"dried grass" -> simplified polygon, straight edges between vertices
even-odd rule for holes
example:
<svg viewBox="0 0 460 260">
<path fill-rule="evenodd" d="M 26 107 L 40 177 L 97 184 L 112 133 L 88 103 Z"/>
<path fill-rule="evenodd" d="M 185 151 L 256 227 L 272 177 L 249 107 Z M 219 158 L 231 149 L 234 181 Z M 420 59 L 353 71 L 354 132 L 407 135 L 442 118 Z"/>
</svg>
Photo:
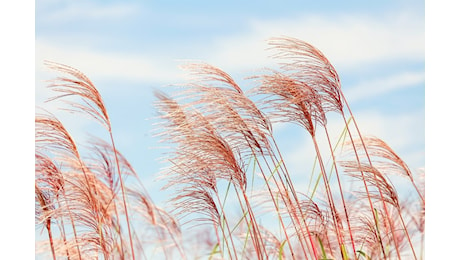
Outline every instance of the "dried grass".
<svg viewBox="0 0 460 260">
<path fill-rule="evenodd" d="M 212 259 L 360 259 L 365 257 L 384 259 L 423 258 L 425 211 L 424 184 L 418 182 L 418 177 L 390 146 L 378 138 L 362 136 L 342 91 L 338 74 L 325 55 L 313 46 L 299 39 L 280 37 L 269 40 L 270 48 L 280 63 L 280 70 L 252 77 L 259 84 L 246 93 L 232 77 L 221 69 L 205 63 L 194 63 L 183 66 L 193 76 L 187 83 L 175 86 L 177 90 L 172 96 L 156 90 L 154 108 L 159 113 L 154 127 L 161 142 L 170 146 L 164 157 L 170 166 L 159 174 L 165 182 L 163 189 L 175 191 L 168 203 L 171 209 L 163 209 L 154 203 L 133 167 L 116 147 L 109 116 L 100 93 L 87 76 L 72 67 L 47 61 L 49 67 L 65 75 L 54 80 L 49 87 L 58 94 L 49 100 L 64 100 L 66 110 L 83 112 L 103 125 L 109 133 L 109 140 L 94 138 L 87 147 L 88 152 L 83 157 L 79 146 L 61 122 L 50 113 L 36 114 L 36 155 L 35 200 L 36 226 L 47 232 L 47 241 L 37 244 L 37 255 L 42 250 L 50 252 L 54 259 L 120 259 L 137 258 L 188 259 L 193 256 Z M 274 136 L 272 122 L 288 122 L 301 125 L 312 138 L 325 190 L 310 196 L 304 188 L 294 183 Z M 338 151 L 333 147 L 327 128 L 327 115 L 331 112 L 339 113 L 343 118 L 350 152 L 344 161 L 337 162 Z M 413 198 L 401 199 L 389 176 L 401 176 L 411 183 L 418 195 L 414 203 Z M 327 175 L 325 157 L 321 152 L 318 131 L 325 131 L 334 176 Z M 185 239 L 187 233 L 199 227 L 206 228 L 206 236 L 197 236 L 192 240 Z M 356 190 L 344 191 L 345 183 L 355 185 Z M 352 130 L 358 132 L 358 137 L 351 136 Z M 354 125 L 348 125 L 347 113 Z M 278 229 L 265 224 L 278 224 Z"/>
</svg>

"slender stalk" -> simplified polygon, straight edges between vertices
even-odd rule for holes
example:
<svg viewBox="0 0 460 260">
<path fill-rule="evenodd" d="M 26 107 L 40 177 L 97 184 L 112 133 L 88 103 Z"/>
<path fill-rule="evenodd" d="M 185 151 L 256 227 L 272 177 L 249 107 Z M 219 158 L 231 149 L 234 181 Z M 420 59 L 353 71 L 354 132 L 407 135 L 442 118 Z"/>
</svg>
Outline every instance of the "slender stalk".
<svg viewBox="0 0 460 260">
<path fill-rule="evenodd" d="M 293 185 L 286 165 L 281 152 L 273 136 L 271 136 L 271 138 L 275 147 L 277 153 L 280 157 L 280 161 L 283 167 L 281 168 L 283 171 L 284 176 L 288 184 L 289 188 L 290 188 L 295 201 L 298 207 L 300 208 L 300 202 L 298 198 Z M 308 236 L 309 241 L 313 251 L 314 257 L 314 259 L 318 259 L 318 254 L 317 250 L 313 241 L 313 237 L 306 222 L 305 223 L 305 218 L 302 217 L 303 222 Z M 297 218 L 297 215 L 295 215 L 296 219 L 298 223 L 300 227 L 300 223 Z M 301 242 L 302 248 L 304 250 L 302 243 Z M 276 157 L 274 154 L 274 159 L 276 159 Z"/>
<path fill-rule="evenodd" d="M 62 216 L 60 219 L 60 225 L 59 227 L 61 231 L 62 237 L 66 252 L 67 258 L 69 260 L 70 260 L 69 247 L 67 239 L 67 235 L 66 234 L 64 222 Z M 59 198 L 57 198 L 58 207 L 60 208 L 61 206 L 59 200 Z"/>
<path fill-rule="evenodd" d="M 417 260 L 417 256 L 409 234 L 404 220 L 401 213 L 401 211 L 398 207 L 398 214 L 400 218 L 401 222 L 402 223 L 404 232 L 408 239 L 408 242 L 409 244 L 415 260 L 416 258 Z"/>
<path fill-rule="evenodd" d="M 345 201 L 342 187 L 336 163 L 335 155 L 334 154 L 334 150 L 332 147 L 328 131 L 326 127 L 324 127 L 329 146 L 331 153 L 333 163 L 333 167 L 335 170 L 336 175 L 343 206 L 347 224 L 349 230 L 350 240 L 351 241 L 354 254 L 355 258 L 357 258 L 357 255 L 351 227 L 348 212 Z"/>
<path fill-rule="evenodd" d="M 423 204 L 424 206 L 425 204 L 425 199 L 424 197 L 418 188 L 418 187 L 415 183 L 414 179 L 411 177 L 410 179 L 412 184 L 419 196 Z"/>
<path fill-rule="evenodd" d="M 264 159 L 267 166 L 271 172 L 276 171 L 280 180 L 282 188 L 281 188 L 279 183 L 275 179 L 275 183 L 280 193 L 284 193 L 281 198 L 288 209 L 289 214 L 301 246 L 301 248 L 305 258 L 308 259 L 308 258 L 304 243 L 305 243 L 308 248 L 308 243 L 305 238 L 302 234 L 302 226 L 301 222 L 297 213 L 297 208 L 301 213 L 301 207 L 292 184 L 288 183 L 288 175 L 284 173 L 284 176 L 287 176 L 286 179 L 289 187 L 286 187 L 286 185 L 283 181 L 283 179 L 278 169 L 271 170 L 268 162 L 264 156 Z M 299 216 L 303 221 L 308 237 L 311 238 L 311 235 L 308 226 L 305 221 L 305 216 Z M 295 206 L 288 192 L 289 189 L 291 189 L 291 194 L 293 194 L 296 204 Z M 288 245 L 290 245 L 290 242 L 283 223 L 283 228 L 284 232 L 287 237 Z M 274 153 L 269 156 L 272 160 L 272 163 L 276 164 L 275 163 L 276 158 L 274 158 Z M 274 199 L 273 195 L 271 195 L 274 203 L 278 209 L 278 206 Z M 316 249 L 313 244 L 312 244 L 312 250 Z M 281 163 L 283 163 L 281 158 Z M 305 239 L 305 242 L 302 241 Z M 290 253 L 293 254 L 293 251 Z M 291 245 L 290 248 L 292 250 Z"/>
<path fill-rule="evenodd" d="M 286 241 L 290 250 L 291 255 L 294 259 L 294 253 L 293 248 L 291 242 L 287 233 L 287 230 L 281 215 L 277 201 L 276 201 L 268 180 L 258 159 L 253 147 L 250 144 L 246 137 L 245 138 L 245 139 L 251 149 L 252 154 L 257 165 L 262 174 L 262 176 L 269 192 L 271 198 L 276 210 L 278 218 L 282 227 L 282 229 L 286 238 Z M 269 164 L 265 156 L 262 156 L 269 170 L 269 171 L 274 173 L 271 169 Z M 274 181 L 279 191 L 280 190 L 281 191 L 278 183 L 275 179 Z M 303 247 L 303 243 L 302 245 L 302 249 L 304 252 L 305 257 L 307 257 L 305 250 Z M 284 203 L 286 204 L 284 196 L 281 196 Z M 300 238 L 300 232 L 297 232 L 296 232 L 299 237 Z M 297 228 L 294 224 L 294 228 L 295 227 L 297 231 Z M 271 157 L 272 159 L 273 161 L 273 157 Z M 273 171 L 277 171 L 276 169 Z M 289 215 L 292 217 L 290 213 Z M 298 240 L 301 241 L 300 239 Z"/>
<path fill-rule="evenodd" d="M 129 218 L 129 214 L 127 206 L 126 196 L 125 191 L 125 187 L 122 175 L 121 176 L 120 162 L 119 164 L 118 154 L 117 150 L 115 146 L 114 140 L 111 129 L 109 129 L 111 143 L 115 157 L 115 161 L 116 163 L 118 176 L 120 181 L 120 185 L 122 194 L 123 205 L 125 213 L 127 226 L 127 230 L 129 238 L 130 245 L 132 257 L 133 260 L 135 259 L 134 247 L 131 232 L 130 222 Z"/>
<path fill-rule="evenodd" d="M 225 256 L 224 255 L 224 250 L 222 248 L 222 243 L 221 243 L 219 231 L 217 227 L 218 225 L 215 223 L 213 223 L 214 231 L 216 236 L 217 242 L 218 246 L 219 245 L 221 257 Z M 228 243 L 226 239 L 225 241 L 225 237 L 223 234 L 224 241 L 228 248 Z M 219 227 L 223 230 L 222 226 L 220 224 Z M 230 258 L 231 260 L 231 256 L 230 254 Z M 220 221 L 219 219 L 218 221 Z"/>
<path fill-rule="evenodd" d="M 68 205 L 67 199 L 64 192 L 64 197 L 65 205 L 69 213 L 68 214 L 70 218 L 72 228 L 76 245 L 77 253 L 78 253 L 78 257 L 80 260 L 82 259 L 80 249 L 79 243 L 77 237 L 77 233 L 74 221 L 73 215 L 70 211 L 70 209 Z"/>
<path fill-rule="evenodd" d="M 228 241 L 225 237 L 225 232 L 223 226 L 224 225 L 226 226 L 228 231 L 228 235 L 230 239 L 232 245 L 231 247 L 233 250 L 234 255 L 236 259 L 238 259 L 238 255 L 237 254 L 235 245 L 233 240 L 232 233 L 230 229 L 228 221 L 225 214 L 224 207 L 221 201 L 219 196 L 215 196 L 217 197 L 218 204 L 221 209 L 222 215 L 222 217 L 224 221 L 219 225 L 221 228 L 224 240 L 226 243 L 228 248 L 230 259 L 233 259 L 231 255 L 230 248 Z"/>
<path fill-rule="evenodd" d="M 251 219 L 251 225 L 253 228 L 253 235 L 255 239 L 256 243 L 257 250 L 262 258 L 263 260 L 264 254 L 266 258 L 267 257 L 268 257 L 263 241 L 257 222 L 257 221 L 251 207 L 249 200 L 245 191 L 242 191 L 243 197 L 247 207 L 250 219 Z"/>
<path fill-rule="evenodd" d="M 329 182 L 324 165 L 317 141 L 315 135 L 312 136 L 312 137 L 319 163 L 325 186 L 327 196 L 329 204 L 331 208 L 331 212 L 333 217 L 333 221 L 335 228 L 339 245 L 341 248 L 343 245 L 343 235 L 338 223 L 339 219 L 337 215 L 337 213 L 330 186 Z"/>
<path fill-rule="evenodd" d="M 56 258 L 54 244 L 51 228 L 51 225 L 50 220 L 47 220 L 46 226 L 48 234 L 50 245 L 51 250 L 53 257 L 54 260 L 56 260 Z"/>
<path fill-rule="evenodd" d="M 255 230 L 252 217 L 250 216 L 251 221 L 248 221 L 247 216 L 248 215 L 250 215 L 249 210 L 250 209 L 245 209 L 244 205 L 240 197 L 237 187 L 235 185 L 231 185 L 233 186 L 239 202 L 241 210 L 242 210 L 243 216 L 244 219 L 248 228 L 248 232 L 251 232 L 251 228 L 253 234 L 251 235 L 250 236 L 255 249 L 259 260 L 264 258 L 261 258 L 260 248 L 258 246 L 258 242 L 256 241 L 257 239 L 255 234 Z"/>
<path fill-rule="evenodd" d="M 275 199 L 275 197 L 271 188 L 268 180 L 262 170 L 262 168 L 259 161 L 256 159 L 258 165 L 260 170 L 261 170 L 263 178 L 266 184 L 271 198 L 277 213 L 278 218 L 280 222 L 285 238 L 286 236 L 286 241 L 290 250 L 291 255 L 294 259 L 294 253 L 293 248 L 291 242 L 287 233 L 287 229 L 282 218 L 279 207 L 278 203 Z M 294 225 L 295 228 L 297 232 L 296 233 L 299 237 L 299 242 L 301 242 L 300 233 L 297 229 L 296 225 Z M 304 252 L 304 256 L 307 257 L 305 250 L 302 243 L 301 243 L 303 252 Z M 275 184 L 277 187 L 279 191 L 281 189 L 280 188 L 278 183 L 275 179 Z M 284 196 L 281 196 L 281 198 L 285 204 L 286 204 Z M 265 156 L 264 159 L 268 167 L 268 161 L 267 163 Z M 291 217 L 292 218 L 291 214 L 289 214 Z"/>
<path fill-rule="evenodd" d="M 365 189 L 370 209 L 373 215 L 373 219 L 375 220 L 377 219 L 376 212 L 375 208 L 374 208 L 373 204 L 369 190 L 363 171 L 361 169 L 361 163 L 359 157 L 357 153 L 357 149 L 354 142 L 351 132 L 344 114 L 342 112 L 341 114 L 343 119 L 346 125 L 346 129 L 350 139 L 356 159 L 356 163 L 357 162 L 360 169 L 361 176 Z M 378 235 L 381 248 L 384 259 L 387 259 L 385 251 L 385 248 L 382 241 L 380 232 L 378 231 Z M 375 221 L 378 230 L 379 230 L 377 221 L 376 223 Z"/>
<path fill-rule="evenodd" d="M 364 149 L 367 158 L 371 167 L 372 167 L 372 163 L 362 136 L 359 129 L 355 119 L 347 101 L 342 91 L 340 92 L 343 98 L 343 102 L 347 105 L 346 106 L 354 125 Z M 396 243 L 396 239 L 394 227 L 392 221 L 389 221 L 391 231 L 393 238 L 393 242 L 395 243 L 395 247 L 398 257 L 398 259 L 401 259 L 399 249 Z M 390 218 L 389 212 L 385 202 L 381 188 L 377 186 L 381 200 L 385 213 L 388 218 Z M 356 153 L 357 159 L 357 161 L 360 165 L 360 160 L 357 154 Z M 375 173 L 374 174 L 374 178 L 377 180 Z M 345 120 L 345 116 L 343 115 L 344 120 Z M 350 135 L 350 139 L 352 140 L 352 138 Z"/>
</svg>

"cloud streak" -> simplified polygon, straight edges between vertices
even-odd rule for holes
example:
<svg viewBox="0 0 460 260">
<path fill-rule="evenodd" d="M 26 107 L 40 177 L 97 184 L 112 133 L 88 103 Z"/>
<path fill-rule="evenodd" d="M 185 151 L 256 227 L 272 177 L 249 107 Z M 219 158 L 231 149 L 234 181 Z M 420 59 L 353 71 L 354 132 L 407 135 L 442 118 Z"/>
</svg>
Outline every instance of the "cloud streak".
<svg viewBox="0 0 460 260">
<path fill-rule="evenodd" d="M 407 88 L 418 87 L 421 85 L 424 86 L 425 79 L 424 72 L 413 71 L 409 71 L 398 74 L 362 82 L 354 86 L 348 88 L 344 90 L 347 97 L 348 102 L 357 102 L 362 100 L 379 96 L 390 92 Z"/>
<path fill-rule="evenodd" d="M 175 51 L 171 50 L 172 45 L 166 41 L 155 40 L 150 50 L 115 50 L 111 53 L 91 47 L 91 39 L 84 39 L 84 35 L 79 36 L 80 45 L 61 45 L 37 39 L 38 60 L 59 58 L 59 61 L 77 66 L 83 70 L 86 66 L 95 76 L 120 77 L 132 80 L 170 80 L 177 76 L 177 63 L 173 62 L 170 57 L 165 57 L 164 53 L 188 53 L 193 52 L 193 56 L 230 71 L 252 70 L 272 65 L 274 61 L 269 59 L 270 52 L 266 51 L 267 47 L 266 40 L 271 37 L 285 35 L 300 38 L 319 48 L 331 61 L 340 73 L 361 70 L 363 67 L 388 61 L 411 60 L 424 61 L 424 38 L 423 17 L 415 13 L 404 11 L 389 13 L 382 17 L 373 17 L 360 14 L 322 15 L 306 15 L 281 19 L 262 20 L 256 19 L 249 20 L 247 29 L 243 28 L 236 33 L 214 36 L 212 41 L 205 45 L 198 40 L 180 45 L 174 44 Z M 56 22 L 63 21 L 74 16 L 85 15 L 89 17 L 113 17 L 133 14 L 135 8 L 118 4 L 113 6 L 85 7 L 86 5 L 75 7 L 71 6 L 55 14 Z M 82 48 L 82 41 L 88 47 Z M 87 8 L 95 10 L 84 12 Z M 116 40 L 108 37 L 108 41 Z M 161 39 L 162 35 L 156 35 Z M 181 38 L 175 38 L 176 42 Z M 159 65 L 158 60 L 163 61 Z"/>
<path fill-rule="evenodd" d="M 119 79 L 128 80 L 136 82 L 142 81 L 143 82 L 159 82 L 170 81 L 180 76 L 177 70 L 173 70 L 174 66 L 173 61 L 166 61 L 166 66 L 164 57 L 132 52 L 105 52 L 81 47 L 61 45 L 38 39 L 36 42 L 36 68 L 40 68 L 39 71 L 43 71 L 43 61 L 48 60 L 62 63 L 77 68 L 83 72 L 90 74 L 91 78 L 98 79 L 110 79 L 115 80 Z"/>
<path fill-rule="evenodd" d="M 69 22 L 76 20 L 80 21 L 83 20 L 103 21 L 115 19 L 119 19 L 129 17 L 137 13 L 139 9 L 135 5 L 123 3 L 114 3 L 107 5 L 98 4 L 91 1 L 59 1 L 61 2 L 53 1 L 47 1 L 47 4 L 40 4 L 38 8 L 54 8 L 61 5 L 58 12 L 47 12 L 47 16 L 42 16 L 44 21 L 49 23 L 58 22 L 58 23 Z"/>
<path fill-rule="evenodd" d="M 238 35 L 233 35 L 219 38 L 215 47 L 214 55 L 220 63 L 229 63 L 229 67 L 251 66 L 265 64 L 267 55 L 265 42 L 269 37 L 284 35 L 300 38 L 312 44 L 321 50 L 339 70 L 359 70 L 364 66 L 392 60 L 409 60 L 424 61 L 424 37 L 423 16 L 410 12 L 402 11 L 398 13 L 390 13 L 383 17 L 372 17 L 359 14 L 345 14 L 335 16 L 315 15 L 307 15 L 283 19 L 271 20 L 253 20 L 250 24 L 250 28 L 245 32 Z"/>
</svg>

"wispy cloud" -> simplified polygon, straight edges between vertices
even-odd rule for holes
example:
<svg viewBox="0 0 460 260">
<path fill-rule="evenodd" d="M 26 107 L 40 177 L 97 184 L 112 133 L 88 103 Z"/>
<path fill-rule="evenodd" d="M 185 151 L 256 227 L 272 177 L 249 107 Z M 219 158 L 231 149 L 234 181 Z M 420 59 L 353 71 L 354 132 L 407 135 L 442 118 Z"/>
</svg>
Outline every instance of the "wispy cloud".
<svg viewBox="0 0 460 260">
<path fill-rule="evenodd" d="M 411 60 L 422 61 L 424 57 L 424 17 L 415 13 L 403 11 L 396 13 L 390 13 L 382 17 L 375 17 L 358 14 L 340 14 L 336 16 L 310 15 L 273 20 L 253 20 L 248 30 L 240 34 L 221 37 L 217 42 L 214 49 L 215 60 L 230 67 L 250 66 L 266 64 L 266 40 L 271 37 L 285 35 L 300 38 L 314 45 L 324 53 L 339 70 L 359 69 L 367 65 L 392 60 Z"/>
<path fill-rule="evenodd" d="M 171 60 L 178 57 L 168 57 L 163 53 L 193 53 L 193 57 L 198 57 L 231 73 L 259 69 L 274 63 L 268 57 L 266 40 L 271 37 L 283 35 L 297 37 L 311 43 L 324 52 L 341 74 L 351 70 L 358 70 L 365 66 L 391 60 L 411 60 L 424 61 L 424 38 L 423 17 L 415 13 L 403 11 L 380 17 L 374 17 L 357 14 L 331 16 L 318 14 L 272 20 L 251 20 L 247 29 L 231 34 L 221 34 L 205 45 L 196 41 L 182 45 L 172 44 L 166 40 L 155 41 L 155 46 L 149 50 L 141 49 L 126 49 L 109 52 L 91 47 L 92 38 L 85 40 L 82 34 L 76 46 L 69 42 L 65 45 L 44 41 L 38 38 L 36 42 L 37 61 L 41 62 L 45 59 L 60 61 L 77 67 L 84 71 L 90 71 L 95 76 L 147 81 L 176 81 L 178 74 L 177 61 Z M 52 19 L 68 19 L 81 15 L 96 18 L 112 17 L 132 14 L 136 7 L 119 4 L 105 6 L 86 3 L 73 6 L 71 3 Z M 174 41 L 180 41 L 179 37 Z"/>
<path fill-rule="evenodd" d="M 347 96 L 347 100 L 351 103 L 360 101 L 364 99 L 375 97 L 384 94 L 397 90 L 407 88 L 418 87 L 424 84 L 425 79 L 424 72 L 415 71 L 410 71 L 398 74 L 366 81 L 346 89 L 345 92 Z"/>
<path fill-rule="evenodd" d="M 94 79 L 108 79 L 115 80 L 119 79 L 130 80 L 134 82 L 138 81 L 157 82 L 167 82 L 176 79 L 180 76 L 174 62 L 163 57 L 153 55 L 130 52 L 105 52 L 83 47 L 61 45 L 38 39 L 36 42 L 36 67 L 39 71 L 43 71 L 43 61 L 48 60 L 58 62 L 77 68 L 89 76 Z"/>
<path fill-rule="evenodd" d="M 138 7 L 132 4 L 124 3 L 117 3 L 103 4 L 92 1 L 46 1 L 45 3 L 41 3 L 38 7 L 43 8 L 52 8 L 59 6 L 58 12 L 47 12 L 47 16 L 43 16 L 44 21 L 49 22 L 69 22 L 75 20 L 105 20 L 125 18 L 135 14 L 139 9 Z"/>
<path fill-rule="evenodd" d="M 382 139 L 386 142 L 397 152 L 406 154 L 411 157 L 410 153 L 415 152 L 411 149 L 417 149 L 417 147 L 424 144 L 425 134 L 424 128 L 425 124 L 424 111 L 404 112 L 396 114 L 388 114 L 378 111 L 363 110 L 354 112 L 357 119 L 360 129 L 363 134 L 376 136 Z M 420 167 L 424 165 L 415 165 L 419 163 L 424 163 L 424 158 L 418 158 L 418 160 L 414 160 L 410 166 L 415 167 Z"/>
</svg>

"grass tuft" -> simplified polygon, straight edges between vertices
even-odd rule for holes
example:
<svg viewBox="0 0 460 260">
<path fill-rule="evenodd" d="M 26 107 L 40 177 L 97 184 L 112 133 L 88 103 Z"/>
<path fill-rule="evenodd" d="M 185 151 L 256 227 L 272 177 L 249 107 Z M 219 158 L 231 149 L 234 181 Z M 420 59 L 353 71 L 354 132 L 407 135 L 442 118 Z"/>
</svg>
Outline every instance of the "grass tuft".
<svg viewBox="0 0 460 260">
<path fill-rule="evenodd" d="M 170 147 L 163 154 L 170 167 L 157 174 L 166 182 L 162 189 L 172 192 L 165 208 L 159 207 L 149 194 L 156 191 L 147 190 L 130 163 L 117 148 L 108 112 L 99 91 L 85 74 L 70 66 L 46 61 L 47 66 L 63 75 L 52 81 L 49 87 L 57 93 L 49 101 L 63 100 L 63 109 L 88 115 L 105 127 L 108 136 L 92 138 L 83 148 L 58 118 L 48 112 L 36 114 L 35 220 L 37 228 L 47 233 L 43 241 L 37 241 L 37 254 L 43 253 L 54 259 L 324 259 L 424 259 L 425 201 L 423 173 L 412 170 L 394 150 L 381 139 L 361 133 L 343 92 L 337 72 L 322 52 L 307 42 L 290 37 L 277 37 L 268 42 L 274 58 L 279 62 L 279 70 L 264 70 L 265 74 L 249 77 L 257 85 L 246 92 L 230 75 L 221 69 L 207 63 L 192 63 L 182 66 L 192 76 L 185 84 L 173 85 L 173 91 L 155 91 L 154 107 L 157 117 L 154 125 L 155 136 Z M 298 173 L 289 169 L 277 142 L 272 124 L 279 122 L 299 124 L 311 140 L 315 158 L 310 158 L 314 169 Z M 343 130 L 338 138 L 333 138 L 329 132 L 327 120 L 331 112 L 343 118 Z M 409 185 L 416 196 L 405 197 L 394 178 Z M 307 185 L 300 185 L 293 180 L 293 175 L 306 181 Z"/>
</svg>

